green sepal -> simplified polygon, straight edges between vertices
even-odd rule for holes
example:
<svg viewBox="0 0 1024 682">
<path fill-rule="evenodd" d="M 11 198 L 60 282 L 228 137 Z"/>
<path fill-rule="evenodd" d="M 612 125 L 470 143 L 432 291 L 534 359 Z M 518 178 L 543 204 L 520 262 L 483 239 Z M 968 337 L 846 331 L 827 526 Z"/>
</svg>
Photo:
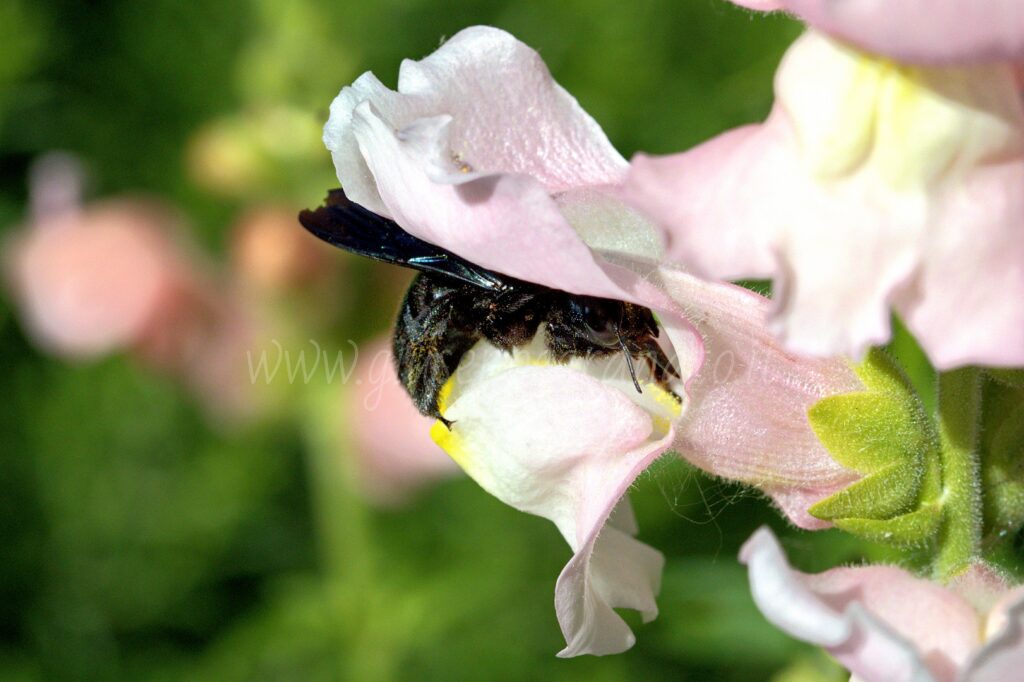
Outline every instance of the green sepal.
<svg viewBox="0 0 1024 682">
<path fill-rule="evenodd" d="M 937 503 L 927 503 L 914 511 L 887 519 L 871 519 L 855 518 L 839 519 L 833 523 L 837 528 L 874 542 L 887 543 L 902 546 L 912 546 L 922 544 L 935 534 L 942 519 L 942 507 Z"/>
<path fill-rule="evenodd" d="M 928 437 L 915 421 L 916 414 L 910 404 L 900 396 L 876 391 L 840 395 L 824 398 L 810 408 L 808 415 L 815 433 L 837 462 L 860 473 L 871 473 L 887 467 L 896 462 L 911 460 L 921 450 L 922 442 Z"/>
<path fill-rule="evenodd" d="M 855 370 L 867 390 L 824 398 L 809 409 L 808 416 L 812 429 L 837 462 L 863 475 L 859 481 L 811 507 L 809 513 L 846 531 L 871 540 L 900 545 L 919 545 L 934 535 L 942 518 L 938 500 L 941 493 L 941 470 L 939 464 L 938 435 L 931 420 L 927 418 L 920 400 L 903 373 L 884 352 L 875 349 Z"/>
<path fill-rule="evenodd" d="M 809 513 L 819 519 L 835 522 L 849 518 L 879 520 L 888 519 L 904 513 L 911 508 L 916 500 L 920 482 L 921 472 L 912 465 L 904 464 L 896 464 L 877 471 L 852 484 L 843 490 L 817 503 L 809 508 Z"/>
</svg>

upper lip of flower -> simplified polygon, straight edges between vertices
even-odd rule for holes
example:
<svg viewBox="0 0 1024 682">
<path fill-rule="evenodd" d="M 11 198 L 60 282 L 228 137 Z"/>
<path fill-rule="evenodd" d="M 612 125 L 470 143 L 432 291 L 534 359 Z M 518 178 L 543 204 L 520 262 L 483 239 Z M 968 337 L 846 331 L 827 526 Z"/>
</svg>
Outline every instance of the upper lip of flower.
<svg viewBox="0 0 1024 682">
<path fill-rule="evenodd" d="M 503 31 L 483 26 L 465 29 L 420 62 L 403 61 L 397 93 L 386 88 L 371 74 L 364 74 L 336 97 L 323 134 L 349 198 L 375 212 L 393 219 L 412 235 L 448 250 L 484 268 L 571 293 L 633 302 L 656 311 L 673 347 L 692 356 L 681 370 L 685 380 L 700 363 L 701 339 L 676 302 L 645 278 L 651 242 L 656 243 L 658 231 L 619 201 L 611 189 L 623 181 L 628 166 L 595 122 L 553 79 L 536 53 Z M 614 263 L 592 250 L 579 234 L 583 233 L 615 249 Z M 621 235 L 621 216 L 631 214 L 631 236 Z M 606 220 L 608 205 L 617 206 L 616 221 Z M 586 209 L 594 201 L 604 202 L 600 211 Z M 627 252 L 631 244 L 638 244 L 638 255 Z"/>
</svg>

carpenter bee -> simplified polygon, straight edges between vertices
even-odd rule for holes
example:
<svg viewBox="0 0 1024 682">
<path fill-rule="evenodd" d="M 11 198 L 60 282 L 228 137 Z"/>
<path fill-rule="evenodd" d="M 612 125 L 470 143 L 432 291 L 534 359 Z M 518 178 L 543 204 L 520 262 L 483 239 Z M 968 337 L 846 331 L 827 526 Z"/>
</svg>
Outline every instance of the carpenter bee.
<svg viewBox="0 0 1024 682">
<path fill-rule="evenodd" d="M 566 293 L 485 269 L 409 234 L 396 223 L 350 201 L 340 189 L 330 191 L 325 206 L 300 212 L 299 222 L 316 237 L 347 251 L 381 261 L 419 270 L 400 308 L 393 341 L 393 352 L 399 378 L 421 413 L 451 425 L 440 413 L 438 397 L 442 387 L 457 368 L 463 356 L 481 339 L 509 352 L 532 341 L 542 322 L 545 326 L 546 344 L 555 362 L 565 362 L 574 357 L 605 356 L 622 351 L 637 392 L 641 392 L 633 360 L 645 360 L 656 382 L 666 387 L 669 380 L 680 376 L 657 343 L 658 327 L 651 310 L 628 302 Z"/>
</svg>

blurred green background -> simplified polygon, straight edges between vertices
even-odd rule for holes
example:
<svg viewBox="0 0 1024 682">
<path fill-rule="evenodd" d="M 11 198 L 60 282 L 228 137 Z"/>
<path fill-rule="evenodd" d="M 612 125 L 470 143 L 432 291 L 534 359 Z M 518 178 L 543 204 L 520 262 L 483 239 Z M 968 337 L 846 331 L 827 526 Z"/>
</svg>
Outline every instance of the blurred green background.
<svg viewBox="0 0 1024 682">
<path fill-rule="evenodd" d="M 571 553 L 550 523 L 508 509 L 462 477 L 431 485 L 400 505 L 376 506 L 359 494 L 345 464 L 357 454 L 322 437 L 325 421 L 345 431 L 345 413 L 317 410 L 315 401 L 290 388 L 263 417 L 228 426 L 216 421 L 183 383 L 121 354 L 72 363 L 43 353 L 30 342 L 10 295 L 0 299 L 0 444 L 0 679 L 215 680 L 563 679 L 568 680 L 830 680 L 844 677 L 825 657 L 774 632 L 755 611 L 735 556 L 740 543 L 764 520 L 775 525 L 798 566 L 816 571 L 880 552 L 835 533 L 808 534 L 788 530 L 759 496 L 703 477 L 677 461 L 659 461 L 632 492 L 644 540 L 668 556 L 658 620 L 646 626 L 628 614 L 638 645 L 623 656 L 557 660 L 562 643 L 552 604 L 554 581 Z M 758 120 L 769 111 L 774 65 L 801 28 L 783 18 L 756 18 L 717 0 L 570 1 L 560 2 L 250 0 L 77 2 L 6 0 L 0 4 L 0 221 L 5 237 L 25 229 L 29 164 L 51 149 L 73 152 L 88 171 L 87 199 L 144 194 L 173 206 L 186 217 L 192 238 L 212 262 L 226 263 L 232 225 L 249 208 L 271 204 L 293 211 L 318 203 L 335 180 L 318 132 L 336 91 L 368 69 L 394 87 L 400 59 L 423 57 L 464 26 L 483 23 L 503 27 L 540 51 L 556 77 L 602 125 L 622 153 L 679 151 L 734 125 Z M 385 333 L 402 291 L 380 269 L 337 253 L 339 304 L 329 298 L 295 303 L 315 311 L 300 319 L 334 347 Z"/>
</svg>

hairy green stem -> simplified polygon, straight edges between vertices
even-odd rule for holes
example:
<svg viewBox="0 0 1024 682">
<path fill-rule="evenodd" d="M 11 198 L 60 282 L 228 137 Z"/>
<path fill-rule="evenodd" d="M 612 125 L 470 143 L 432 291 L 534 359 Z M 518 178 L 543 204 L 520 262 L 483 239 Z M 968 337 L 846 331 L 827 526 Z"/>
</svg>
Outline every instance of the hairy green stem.
<svg viewBox="0 0 1024 682">
<path fill-rule="evenodd" d="M 981 411 L 981 374 L 976 368 L 963 368 L 939 374 L 938 383 L 938 414 L 943 492 L 943 519 L 938 536 L 938 550 L 933 569 L 936 578 L 944 581 L 956 576 L 968 567 L 971 561 L 980 555 L 982 520 L 982 506 L 979 459 L 977 449 Z"/>
</svg>

